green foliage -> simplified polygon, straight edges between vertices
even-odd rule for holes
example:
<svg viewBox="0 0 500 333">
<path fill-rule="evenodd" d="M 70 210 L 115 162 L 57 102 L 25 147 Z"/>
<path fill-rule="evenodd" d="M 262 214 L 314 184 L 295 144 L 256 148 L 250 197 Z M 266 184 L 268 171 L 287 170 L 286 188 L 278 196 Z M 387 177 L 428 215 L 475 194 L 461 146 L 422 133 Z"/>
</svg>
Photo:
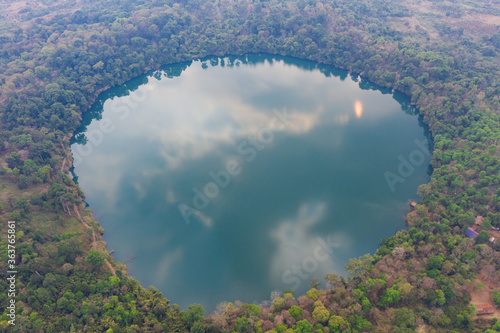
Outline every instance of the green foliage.
<svg viewBox="0 0 500 333">
<path fill-rule="evenodd" d="M 287 331 L 288 327 L 288 326 L 284 324 L 280 324 L 278 325 L 273 329 L 277 332 L 280 333 Z"/>
<path fill-rule="evenodd" d="M 205 333 L 205 325 L 200 321 L 196 321 L 191 327 L 190 332 L 193 333 Z"/>
<path fill-rule="evenodd" d="M 441 270 L 444 260 L 444 256 L 441 254 L 437 256 L 432 256 L 428 259 L 427 266 L 427 270 Z"/>
<path fill-rule="evenodd" d="M 303 310 L 301 307 L 294 305 L 292 305 L 289 310 L 288 310 L 290 314 L 293 318 L 297 320 L 301 319 Z"/>
<path fill-rule="evenodd" d="M 313 278 L 310 282 L 310 288 L 313 289 L 319 289 L 321 285 L 321 283 L 318 278 Z"/>
<path fill-rule="evenodd" d="M 487 243 L 489 239 L 489 235 L 486 231 L 482 230 L 475 239 L 476 244 L 483 244 Z"/>
<path fill-rule="evenodd" d="M 241 333 L 249 331 L 251 327 L 250 323 L 248 318 L 244 316 L 237 318 L 234 325 L 233 332 L 241 332 Z"/>
<path fill-rule="evenodd" d="M 415 327 L 415 320 L 416 320 L 414 312 L 411 309 L 407 308 L 403 308 L 399 309 L 395 309 L 394 311 L 395 317 L 395 325 L 401 328 L 409 328 L 414 329 Z"/>
<path fill-rule="evenodd" d="M 496 290 L 494 290 L 491 292 L 493 295 L 493 300 L 496 307 L 500 307 L 500 291 Z"/>
<path fill-rule="evenodd" d="M 285 299 L 282 297 L 276 297 L 272 302 L 273 306 L 276 311 L 280 311 L 284 309 L 285 307 Z"/>
<path fill-rule="evenodd" d="M 118 286 L 120 283 L 120 279 L 118 277 L 110 276 L 109 279 L 110 284 L 114 286 Z"/>
<path fill-rule="evenodd" d="M 366 274 L 367 274 L 369 269 L 372 267 L 373 258 L 374 257 L 369 254 L 365 254 L 365 255 L 354 259 L 352 258 L 348 260 L 348 265 L 347 263 L 344 267 L 347 272 L 355 277 L 362 277 Z"/>
<path fill-rule="evenodd" d="M 304 319 L 305 320 L 297 321 L 293 328 L 294 333 L 312 333 L 312 331 L 313 325 L 308 321 Z"/>
<path fill-rule="evenodd" d="M 322 305 L 318 305 L 320 306 L 316 306 L 313 311 L 312 314 L 313 319 L 321 323 L 326 323 L 328 320 L 330 316 L 330 314 L 328 310 Z"/>
<path fill-rule="evenodd" d="M 354 327 L 361 330 L 366 328 L 372 325 L 364 318 L 356 315 L 355 318 L 355 322 Z"/>
<path fill-rule="evenodd" d="M 203 316 L 205 312 L 201 304 L 192 304 L 190 305 L 189 305 L 186 311 L 181 313 L 181 317 L 185 323 L 186 327 L 191 328 L 196 322 L 200 322 L 203 321 Z"/>
<path fill-rule="evenodd" d="M 371 307 L 369 299 L 365 297 L 363 297 L 361 301 L 361 304 L 363 308 L 365 315 L 367 315 Z"/>
<path fill-rule="evenodd" d="M 437 305 L 441 306 L 445 304 L 446 300 L 445 296 L 442 290 L 438 289 L 435 293 L 435 300 L 437 304 Z"/>
<path fill-rule="evenodd" d="M 307 297 L 309 297 L 315 301 L 319 298 L 319 291 L 317 289 L 313 288 L 309 290 L 306 294 Z"/>
<path fill-rule="evenodd" d="M 324 278 L 327 283 L 333 286 L 337 283 L 343 281 L 343 277 L 340 276 L 336 274 L 328 273 Z"/>
<path fill-rule="evenodd" d="M 94 268 L 92 269 L 97 269 L 103 265 L 105 261 L 105 255 L 101 252 L 98 251 L 94 249 L 91 249 L 87 254 L 85 260 L 88 263 Z"/>
<path fill-rule="evenodd" d="M 393 304 L 397 302 L 401 299 L 401 294 L 397 285 L 393 285 L 391 288 L 387 289 L 387 294 L 380 298 L 380 305 L 385 306 Z"/>
<path fill-rule="evenodd" d="M 258 305 L 252 304 L 243 304 L 241 307 L 246 313 L 248 316 L 253 317 L 257 317 L 260 315 L 261 311 L 260 307 Z"/>
<path fill-rule="evenodd" d="M 479 290 L 484 289 L 484 283 L 480 283 L 474 286 L 474 290 Z"/>
<path fill-rule="evenodd" d="M 345 331 L 349 329 L 351 324 L 342 317 L 337 315 L 332 315 L 329 321 L 328 325 L 332 333 L 340 333 Z"/>
</svg>

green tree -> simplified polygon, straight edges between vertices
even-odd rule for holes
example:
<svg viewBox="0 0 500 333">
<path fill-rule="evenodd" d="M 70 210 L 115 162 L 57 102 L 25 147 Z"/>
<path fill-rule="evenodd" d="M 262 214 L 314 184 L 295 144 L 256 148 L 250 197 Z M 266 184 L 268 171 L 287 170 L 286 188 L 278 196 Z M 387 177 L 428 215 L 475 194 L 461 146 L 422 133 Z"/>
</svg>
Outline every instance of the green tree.
<svg viewBox="0 0 500 333">
<path fill-rule="evenodd" d="M 330 318 L 328 325 L 332 333 L 340 333 L 346 331 L 350 327 L 350 323 L 343 318 L 342 316 L 334 315 Z"/>
<path fill-rule="evenodd" d="M 105 261 L 105 254 L 94 249 L 92 249 L 87 253 L 85 261 L 90 264 L 94 268 L 92 269 L 97 269 L 103 265 Z"/>
<path fill-rule="evenodd" d="M 491 293 L 493 294 L 493 298 L 494 304 L 498 307 L 500 307 L 500 292 L 497 290 L 493 290 Z"/>
<path fill-rule="evenodd" d="M 199 321 L 203 321 L 203 316 L 205 312 L 201 304 L 192 304 L 190 305 L 189 305 L 186 311 L 181 314 L 181 316 L 183 319 L 185 323 L 188 328 L 191 328 L 194 323 Z"/>
<path fill-rule="evenodd" d="M 443 306 L 445 304 L 446 300 L 444 293 L 442 290 L 439 289 L 435 291 L 435 299 L 436 303 L 440 306 Z"/>
<path fill-rule="evenodd" d="M 429 257 L 427 264 L 427 270 L 432 270 L 434 269 L 441 270 L 444 260 L 444 259 L 443 255 L 439 255 L 437 256 L 433 256 Z"/>
<path fill-rule="evenodd" d="M 250 322 L 248 318 L 244 316 L 237 318 L 234 325 L 233 332 L 241 332 L 239 333 L 247 332 L 249 331 L 251 327 Z"/>
<path fill-rule="evenodd" d="M 312 331 L 313 325 L 308 321 L 304 319 L 304 320 L 299 321 L 295 324 L 293 329 L 294 333 L 311 333 Z"/>
<path fill-rule="evenodd" d="M 200 321 L 196 321 L 191 327 L 190 332 L 193 333 L 205 333 L 205 325 Z"/>
<path fill-rule="evenodd" d="M 285 306 L 285 299 L 282 297 L 276 297 L 272 302 L 272 304 L 273 306 L 276 311 L 281 311 Z"/>
<path fill-rule="evenodd" d="M 326 323 L 328 320 L 330 316 L 330 314 L 326 307 L 322 305 L 319 305 L 318 307 L 317 305 L 312 313 L 312 317 L 317 321 L 322 323 Z"/>
<path fill-rule="evenodd" d="M 475 243 L 478 244 L 483 244 L 487 243 L 489 239 L 489 235 L 486 231 L 482 230 L 475 239 Z"/>
<path fill-rule="evenodd" d="M 319 289 L 321 285 L 321 283 L 318 278 L 313 278 L 310 282 L 310 288 Z"/>
<path fill-rule="evenodd" d="M 290 314 L 294 319 L 299 320 L 302 316 L 303 309 L 301 307 L 294 305 L 292 305 L 289 310 L 288 310 Z"/>
<path fill-rule="evenodd" d="M 336 274 L 328 273 L 324 278 L 327 283 L 333 286 L 337 283 L 341 282 L 343 281 L 343 277 Z"/>
<path fill-rule="evenodd" d="M 394 310 L 395 318 L 395 323 L 398 327 L 403 328 L 409 328 L 413 329 L 415 325 L 415 322 L 416 318 L 414 313 L 412 309 L 406 308 L 402 308 L 400 309 L 396 309 Z"/>
<path fill-rule="evenodd" d="M 319 298 L 319 291 L 315 288 L 313 288 L 309 290 L 306 294 L 307 297 L 309 297 L 315 301 Z"/>
<path fill-rule="evenodd" d="M 357 258 L 352 258 L 348 260 L 348 265 L 347 263 L 344 267 L 347 272 L 355 277 L 363 277 L 369 270 L 372 266 L 373 258 L 370 254 L 366 254 L 362 256 Z"/>
</svg>

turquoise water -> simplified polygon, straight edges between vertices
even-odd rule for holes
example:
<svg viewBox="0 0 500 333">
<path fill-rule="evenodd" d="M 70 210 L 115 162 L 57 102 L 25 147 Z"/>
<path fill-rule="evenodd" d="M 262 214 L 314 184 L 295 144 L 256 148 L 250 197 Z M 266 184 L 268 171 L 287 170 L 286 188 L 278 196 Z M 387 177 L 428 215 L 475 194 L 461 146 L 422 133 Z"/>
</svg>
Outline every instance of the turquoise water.
<svg viewBox="0 0 500 333">
<path fill-rule="evenodd" d="M 84 124 L 73 140 L 74 173 L 95 216 L 105 230 L 104 239 L 118 261 L 127 261 L 128 272 L 145 286 L 154 285 L 172 302 L 186 308 L 189 303 L 201 303 L 210 313 L 220 301 L 238 301 L 259 303 L 269 298 L 272 291 L 292 290 L 304 294 L 313 276 L 321 279 L 328 273 L 344 274 L 343 267 L 349 258 L 374 252 L 382 239 L 405 227 L 403 218 L 408 209 L 408 201 L 416 199 L 417 186 L 428 181 L 429 145 L 427 132 L 405 96 L 385 90 L 346 72 L 302 60 L 271 56 L 252 55 L 238 58 L 217 58 L 173 65 L 103 93 L 90 112 L 85 115 Z"/>
</svg>

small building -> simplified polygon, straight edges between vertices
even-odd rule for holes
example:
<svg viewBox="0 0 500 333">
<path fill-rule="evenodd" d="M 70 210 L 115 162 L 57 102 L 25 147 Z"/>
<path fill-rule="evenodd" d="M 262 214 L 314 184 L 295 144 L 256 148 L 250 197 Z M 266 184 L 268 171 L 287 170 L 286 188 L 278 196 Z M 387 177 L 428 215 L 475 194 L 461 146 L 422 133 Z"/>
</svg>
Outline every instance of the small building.
<svg viewBox="0 0 500 333">
<path fill-rule="evenodd" d="M 416 207 L 417 203 L 418 202 L 412 201 L 411 200 L 410 206 L 414 208 Z"/>
<path fill-rule="evenodd" d="M 494 243 L 495 241 L 495 237 L 491 237 L 489 241 L 489 242 Z"/>
<path fill-rule="evenodd" d="M 480 216 L 477 216 L 475 219 L 475 224 L 477 225 L 481 225 L 484 220 L 484 217 Z"/>
<path fill-rule="evenodd" d="M 470 228 L 468 228 L 465 234 L 465 236 L 472 238 L 476 238 L 478 235 L 478 233 L 474 230 Z"/>
<path fill-rule="evenodd" d="M 493 314 L 494 312 L 494 307 L 486 304 L 487 305 L 477 305 L 476 310 L 476 314 L 479 315 L 484 315 Z"/>
</svg>

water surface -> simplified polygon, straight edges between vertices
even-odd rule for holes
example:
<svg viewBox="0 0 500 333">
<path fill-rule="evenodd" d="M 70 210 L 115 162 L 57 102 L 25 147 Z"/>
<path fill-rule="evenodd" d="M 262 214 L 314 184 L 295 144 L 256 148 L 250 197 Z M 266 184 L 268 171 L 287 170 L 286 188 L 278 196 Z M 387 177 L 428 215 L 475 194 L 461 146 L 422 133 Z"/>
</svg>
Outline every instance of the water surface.
<svg viewBox="0 0 500 333">
<path fill-rule="evenodd" d="M 145 286 L 154 285 L 169 299 L 185 308 L 190 303 L 200 303 L 211 312 L 220 301 L 261 302 L 268 299 L 272 291 L 290 289 L 304 294 L 312 277 L 322 278 L 327 273 L 344 274 L 343 267 L 347 259 L 375 251 L 381 239 L 404 227 L 403 217 L 408 208 L 408 200 L 415 199 L 417 186 L 428 181 L 427 171 L 430 158 L 425 130 L 406 98 L 332 68 L 290 58 L 252 55 L 240 58 L 211 59 L 169 66 L 104 93 L 86 116 L 84 123 L 72 146 L 77 179 L 86 196 L 86 201 L 105 230 L 104 239 L 118 261 L 128 261 L 128 272 Z"/>
</svg>

